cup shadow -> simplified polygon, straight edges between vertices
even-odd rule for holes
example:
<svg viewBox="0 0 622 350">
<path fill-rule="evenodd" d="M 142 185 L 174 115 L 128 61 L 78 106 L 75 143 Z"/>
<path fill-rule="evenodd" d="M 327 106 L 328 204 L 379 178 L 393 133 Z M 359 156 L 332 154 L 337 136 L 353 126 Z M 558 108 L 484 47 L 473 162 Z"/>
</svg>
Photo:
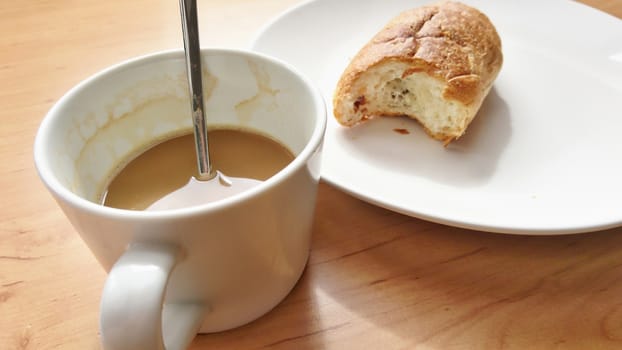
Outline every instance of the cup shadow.
<svg viewBox="0 0 622 350">
<path fill-rule="evenodd" d="M 261 348 L 280 349 L 290 349 L 293 344 L 303 341 L 308 349 L 323 349 L 325 341 L 322 337 L 315 336 L 321 334 L 321 306 L 317 302 L 314 292 L 314 272 L 308 266 L 297 284 L 283 301 L 267 314 L 248 324 L 232 330 L 217 333 L 197 335 L 188 350 L 209 349 L 257 349 Z"/>
<path fill-rule="evenodd" d="M 392 118 L 376 118 L 352 128 L 341 128 L 336 134 L 337 142 L 354 157 L 359 158 L 371 166 L 410 175 L 422 177 L 447 185 L 458 187 L 477 186 L 486 182 L 494 173 L 499 159 L 512 135 L 511 114 L 507 102 L 502 99 L 493 87 L 473 121 L 463 136 L 446 147 L 439 142 L 428 137 L 417 122 L 406 117 Z M 396 130 L 402 131 L 401 135 L 396 133 Z"/>
<path fill-rule="evenodd" d="M 389 344 L 395 348 L 412 348 L 419 344 L 431 349 L 459 348 L 461 344 L 474 348 L 501 348 L 506 344 L 520 344 L 525 348 L 553 348 L 561 344 L 598 346 L 595 340 L 602 339 L 602 345 L 612 344 L 611 339 L 622 341 L 622 332 L 618 326 L 622 319 L 620 267 L 622 263 L 617 247 L 622 246 L 622 228 L 580 235 L 554 236 L 520 236 L 493 234 L 448 227 L 404 216 L 360 201 L 324 184 L 320 188 L 311 257 L 305 274 L 287 298 L 271 312 L 253 323 L 232 331 L 198 337 L 191 349 L 208 348 L 335 349 L 363 341 L 371 348 L 382 348 Z"/>
</svg>

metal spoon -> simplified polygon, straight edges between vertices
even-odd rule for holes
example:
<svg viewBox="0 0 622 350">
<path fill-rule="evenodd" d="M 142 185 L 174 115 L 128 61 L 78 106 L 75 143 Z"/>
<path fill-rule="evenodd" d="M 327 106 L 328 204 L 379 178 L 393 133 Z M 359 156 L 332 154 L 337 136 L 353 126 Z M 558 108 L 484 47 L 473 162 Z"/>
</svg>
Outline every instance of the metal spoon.
<svg viewBox="0 0 622 350">
<path fill-rule="evenodd" d="M 196 149 L 199 178 L 199 180 L 208 180 L 216 175 L 212 170 L 209 154 L 206 115 L 204 108 L 200 48 L 198 25 L 196 0 L 180 0 L 180 8 L 181 12 L 185 54 L 188 80 L 191 97 L 193 126 Z"/>
</svg>

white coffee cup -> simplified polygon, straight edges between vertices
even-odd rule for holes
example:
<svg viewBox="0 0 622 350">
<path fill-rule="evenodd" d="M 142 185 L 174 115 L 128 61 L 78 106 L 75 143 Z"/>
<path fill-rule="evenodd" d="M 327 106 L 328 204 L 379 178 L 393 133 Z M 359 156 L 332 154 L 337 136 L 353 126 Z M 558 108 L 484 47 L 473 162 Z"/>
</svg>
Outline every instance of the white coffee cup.
<svg viewBox="0 0 622 350">
<path fill-rule="evenodd" d="M 320 154 L 326 123 L 326 110 L 321 96 L 308 80 L 286 63 L 255 53 L 236 50 L 208 49 L 202 51 L 206 105 L 209 125 L 241 126 L 270 135 L 289 148 L 297 156 L 293 162 L 262 184 L 232 197 L 200 206 L 155 212 L 122 210 L 99 205 L 97 195 L 121 161 L 142 147 L 184 130 L 191 132 L 191 117 L 183 51 L 163 52 L 131 60 L 107 69 L 79 84 L 59 100 L 44 118 L 35 140 L 34 155 L 39 175 L 79 234 L 101 264 L 109 272 L 102 295 L 100 324 L 103 349 L 185 349 L 196 334 L 226 330 L 248 323 L 269 311 L 287 295 L 301 275 L 307 262 L 320 166 Z"/>
</svg>

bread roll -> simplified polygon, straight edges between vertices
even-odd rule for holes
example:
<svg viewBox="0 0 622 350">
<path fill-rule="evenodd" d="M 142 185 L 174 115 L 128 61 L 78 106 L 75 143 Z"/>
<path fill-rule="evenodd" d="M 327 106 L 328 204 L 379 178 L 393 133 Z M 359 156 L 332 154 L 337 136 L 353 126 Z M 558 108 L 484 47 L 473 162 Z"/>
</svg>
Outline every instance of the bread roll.
<svg viewBox="0 0 622 350">
<path fill-rule="evenodd" d="M 406 11 L 393 19 L 364 46 L 352 60 L 341 76 L 334 95 L 334 114 L 338 122 L 345 126 L 351 126 L 377 116 L 407 116 L 419 121 L 430 136 L 447 144 L 461 136 L 475 116 L 501 68 L 502 60 L 501 41 L 493 25 L 487 17 L 476 9 L 457 2 L 444 2 Z"/>
</svg>

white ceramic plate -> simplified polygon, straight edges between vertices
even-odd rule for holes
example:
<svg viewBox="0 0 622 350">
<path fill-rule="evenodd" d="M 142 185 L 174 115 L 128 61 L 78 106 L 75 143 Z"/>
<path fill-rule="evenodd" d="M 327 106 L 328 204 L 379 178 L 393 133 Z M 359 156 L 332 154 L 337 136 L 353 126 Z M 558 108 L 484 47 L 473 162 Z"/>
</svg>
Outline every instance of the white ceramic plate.
<svg viewBox="0 0 622 350">
<path fill-rule="evenodd" d="M 444 149 L 442 144 L 427 137 L 416 122 L 398 118 L 377 119 L 351 129 L 340 127 L 332 117 L 332 95 L 339 76 L 354 54 L 390 19 L 402 10 L 422 5 L 426 1 L 408 0 L 318 0 L 305 3 L 286 12 L 267 25 L 255 38 L 251 48 L 286 60 L 315 80 L 326 99 L 329 115 L 323 159 L 322 175 L 324 180 L 364 200 L 398 212 L 444 224 L 495 232 L 539 235 L 584 232 L 622 225 L 622 20 L 577 3 L 559 0 L 500 1 L 474 0 L 464 1 L 486 13 L 496 26 L 503 42 L 504 66 L 481 110 L 463 137 Z M 407 129 L 410 134 L 399 134 L 393 129 Z"/>
</svg>

